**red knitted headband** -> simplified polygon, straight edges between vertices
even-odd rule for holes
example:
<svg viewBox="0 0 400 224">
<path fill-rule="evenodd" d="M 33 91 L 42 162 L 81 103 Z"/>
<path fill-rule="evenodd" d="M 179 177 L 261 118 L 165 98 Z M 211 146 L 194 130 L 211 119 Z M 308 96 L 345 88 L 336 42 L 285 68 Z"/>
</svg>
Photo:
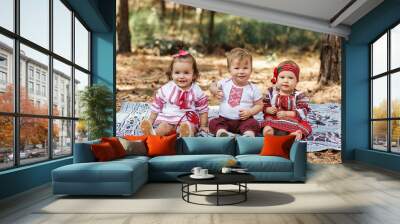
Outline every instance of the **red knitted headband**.
<svg viewBox="0 0 400 224">
<path fill-rule="evenodd" d="M 284 64 L 284 65 L 277 67 L 274 68 L 274 75 L 271 81 L 274 85 L 277 81 L 279 73 L 283 71 L 290 71 L 294 73 L 298 82 L 299 78 L 299 74 L 300 70 L 298 66 L 291 64 Z"/>
</svg>

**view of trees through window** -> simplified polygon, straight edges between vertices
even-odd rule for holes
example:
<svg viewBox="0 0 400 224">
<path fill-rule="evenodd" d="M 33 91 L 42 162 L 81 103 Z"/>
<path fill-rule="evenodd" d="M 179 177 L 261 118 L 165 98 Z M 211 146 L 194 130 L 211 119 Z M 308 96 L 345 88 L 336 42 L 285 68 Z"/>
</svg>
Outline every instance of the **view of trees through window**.
<svg viewBox="0 0 400 224">
<path fill-rule="evenodd" d="M 0 170 L 71 155 L 74 141 L 83 141 L 87 139 L 87 133 L 85 124 L 78 126 L 80 93 L 90 83 L 90 32 L 68 5 L 63 0 L 19 0 L 19 9 L 13 0 L 1 0 L 0 5 L 0 161 Z M 15 17 L 20 14 L 19 24 L 14 24 Z M 15 15 L 15 10 L 19 12 Z M 51 19 L 49 15 L 53 15 Z"/>
<path fill-rule="evenodd" d="M 371 122 L 371 136 L 372 148 L 378 150 L 400 153 L 400 92 L 398 88 L 400 84 L 400 25 L 398 25 L 389 30 L 371 44 L 370 50 L 371 52 L 371 102 L 372 107 Z"/>
</svg>

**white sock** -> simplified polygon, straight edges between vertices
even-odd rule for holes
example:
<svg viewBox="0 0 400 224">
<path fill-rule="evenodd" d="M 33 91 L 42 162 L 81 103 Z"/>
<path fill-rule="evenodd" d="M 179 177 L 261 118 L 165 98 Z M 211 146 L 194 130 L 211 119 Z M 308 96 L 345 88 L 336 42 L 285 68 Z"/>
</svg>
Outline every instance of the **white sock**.
<svg viewBox="0 0 400 224">
<path fill-rule="evenodd" d="M 217 129 L 216 136 L 217 137 L 222 137 L 220 136 L 224 133 L 228 135 L 229 137 L 229 133 L 224 129 L 219 129 L 218 131 Z"/>
<path fill-rule="evenodd" d="M 255 136 L 254 132 L 250 131 L 247 131 L 243 133 L 243 136 L 246 137 L 255 137 Z"/>
</svg>

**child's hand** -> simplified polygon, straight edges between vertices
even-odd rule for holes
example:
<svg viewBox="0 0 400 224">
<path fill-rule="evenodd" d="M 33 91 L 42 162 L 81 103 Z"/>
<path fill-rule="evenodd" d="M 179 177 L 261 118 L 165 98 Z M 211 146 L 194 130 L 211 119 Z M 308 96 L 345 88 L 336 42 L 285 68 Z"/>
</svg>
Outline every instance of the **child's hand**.
<svg viewBox="0 0 400 224">
<path fill-rule="evenodd" d="M 245 120 L 252 116 L 253 114 L 252 115 L 251 110 L 247 109 L 240 109 L 239 112 L 239 116 L 241 120 Z"/>
<path fill-rule="evenodd" d="M 289 117 L 294 117 L 296 116 L 296 112 L 292 111 L 278 111 L 276 114 L 278 118 Z"/>
<path fill-rule="evenodd" d="M 266 113 L 273 115 L 277 113 L 277 108 L 274 106 L 270 107 L 267 107 L 265 110 Z"/>
<path fill-rule="evenodd" d="M 224 98 L 224 94 L 222 90 L 219 89 L 215 94 L 215 96 L 216 96 L 218 100 L 222 100 Z"/>
</svg>

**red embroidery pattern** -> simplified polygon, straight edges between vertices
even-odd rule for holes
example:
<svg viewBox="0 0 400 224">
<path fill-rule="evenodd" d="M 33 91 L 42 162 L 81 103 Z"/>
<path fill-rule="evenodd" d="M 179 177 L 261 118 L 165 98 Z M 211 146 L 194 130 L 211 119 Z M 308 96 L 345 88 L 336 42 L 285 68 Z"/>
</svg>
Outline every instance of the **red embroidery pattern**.
<svg viewBox="0 0 400 224">
<path fill-rule="evenodd" d="M 187 91 L 180 91 L 179 89 L 178 93 L 177 104 L 180 108 L 181 109 L 188 109 L 189 107 L 188 102 L 189 92 Z"/>
<path fill-rule="evenodd" d="M 232 107 L 238 106 L 240 103 L 243 91 L 243 88 L 238 88 L 234 86 L 232 86 L 231 90 L 229 95 L 228 104 Z"/>
</svg>

